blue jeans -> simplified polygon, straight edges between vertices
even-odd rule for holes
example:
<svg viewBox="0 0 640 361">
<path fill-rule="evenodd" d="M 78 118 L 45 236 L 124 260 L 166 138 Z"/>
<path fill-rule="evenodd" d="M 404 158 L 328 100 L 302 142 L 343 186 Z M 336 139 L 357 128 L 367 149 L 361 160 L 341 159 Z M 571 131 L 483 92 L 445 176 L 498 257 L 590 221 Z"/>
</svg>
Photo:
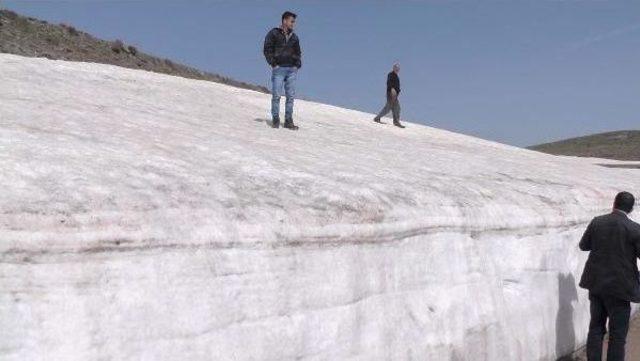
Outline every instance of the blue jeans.
<svg viewBox="0 0 640 361">
<path fill-rule="evenodd" d="M 271 79 L 272 83 L 272 104 L 271 109 L 272 117 L 279 119 L 280 101 L 280 92 L 284 85 L 284 90 L 286 98 L 285 109 L 285 120 L 293 118 L 293 109 L 295 93 L 295 84 L 297 73 L 297 67 L 280 67 L 280 66 L 272 70 L 272 75 Z"/>
</svg>

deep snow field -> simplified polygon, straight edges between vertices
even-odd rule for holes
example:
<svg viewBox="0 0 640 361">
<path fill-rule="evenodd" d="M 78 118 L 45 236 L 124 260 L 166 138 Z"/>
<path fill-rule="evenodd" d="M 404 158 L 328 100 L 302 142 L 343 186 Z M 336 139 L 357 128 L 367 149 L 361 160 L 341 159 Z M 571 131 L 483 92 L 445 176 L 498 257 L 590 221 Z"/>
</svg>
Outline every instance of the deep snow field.
<svg viewBox="0 0 640 361">
<path fill-rule="evenodd" d="M 406 129 L 372 123 L 372 114 L 305 101 L 296 102 L 296 119 L 301 131 L 275 130 L 267 126 L 269 95 L 222 85 L 97 64 L 64 62 L 0 54 L 0 360 L 31 360 L 438 360 L 553 360 L 586 342 L 588 315 L 587 292 L 576 287 L 587 254 L 576 246 L 589 219 L 608 210 L 618 190 L 640 193 L 639 170 L 598 167 L 614 161 L 553 156 L 410 123 Z"/>
</svg>

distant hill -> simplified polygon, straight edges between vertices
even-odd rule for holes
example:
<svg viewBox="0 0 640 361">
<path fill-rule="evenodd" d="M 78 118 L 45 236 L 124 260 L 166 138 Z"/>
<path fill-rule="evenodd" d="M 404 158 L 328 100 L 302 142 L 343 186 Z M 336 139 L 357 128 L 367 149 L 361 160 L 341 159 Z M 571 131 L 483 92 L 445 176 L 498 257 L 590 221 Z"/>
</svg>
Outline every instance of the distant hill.
<svg viewBox="0 0 640 361">
<path fill-rule="evenodd" d="M 269 92 L 265 87 L 250 84 L 238 81 L 216 74 L 206 72 L 165 59 L 146 54 L 135 47 L 119 40 L 111 41 L 102 40 L 66 24 L 51 24 L 45 21 L 23 16 L 9 10 L 0 10 L 0 52 L 32 57 L 45 57 L 50 59 L 111 64 L 123 67 L 143 70 L 195 79 L 212 81 L 262 92 Z"/>
<path fill-rule="evenodd" d="M 619 131 L 602 133 L 559 141 L 537 145 L 528 148 L 530 149 L 557 155 L 565 155 L 587 157 L 594 157 L 621 160 L 629 160 L 640 161 L 640 130 L 628 130 L 626 131 Z"/>
</svg>

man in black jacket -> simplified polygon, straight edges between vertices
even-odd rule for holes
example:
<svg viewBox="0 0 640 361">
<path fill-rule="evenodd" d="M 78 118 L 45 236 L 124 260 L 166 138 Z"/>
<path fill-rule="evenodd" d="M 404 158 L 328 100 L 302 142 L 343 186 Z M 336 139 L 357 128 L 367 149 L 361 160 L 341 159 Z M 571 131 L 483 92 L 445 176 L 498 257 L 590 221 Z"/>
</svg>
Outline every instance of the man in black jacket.
<svg viewBox="0 0 640 361">
<path fill-rule="evenodd" d="M 299 128 L 293 124 L 293 109 L 295 93 L 295 83 L 298 70 L 301 68 L 301 52 L 299 40 L 297 36 L 293 31 L 297 17 L 294 13 L 287 11 L 282 16 L 281 26 L 274 28 L 266 35 L 263 50 L 266 61 L 272 67 L 272 102 L 271 106 L 272 118 L 272 124 L 274 128 L 278 128 L 280 123 L 279 111 L 280 107 L 280 90 L 284 86 L 286 99 L 285 108 L 285 122 L 284 127 L 295 131 Z"/>
<path fill-rule="evenodd" d="M 587 342 L 587 356 L 589 361 L 601 361 L 602 343 L 606 330 L 605 325 L 609 319 L 609 339 L 607 361 L 624 361 L 626 336 L 628 331 L 630 312 L 630 302 L 640 302 L 640 282 L 638 274 L 637 259 L 640 255 L 640 226 L 626 216 L 633 210 L 635 200 L 632 194 L 624 191 L 616 196 L 612 213 L 594 218 L 588 226 L 579 244 L 581 250 L 590 252 L 579 285 L 589 291 L 591 318 Z"/>
<path fill-rule="evenodd" d="M 405 127 L 400 123 L 400 104 L 398 98 L 400 91 L 400 82 L 398 74 L 400 70 L 399 64 L 395 63 L 393 66 L 393 70 L 388 74 L 387 79 L 386 104 L 380 112 L 374 119 L 375 122 L 381 123 L 381 118 L 391 111 L 393 115 L 393 124 L 398 127 L 403 128 Z"/>
</svg>

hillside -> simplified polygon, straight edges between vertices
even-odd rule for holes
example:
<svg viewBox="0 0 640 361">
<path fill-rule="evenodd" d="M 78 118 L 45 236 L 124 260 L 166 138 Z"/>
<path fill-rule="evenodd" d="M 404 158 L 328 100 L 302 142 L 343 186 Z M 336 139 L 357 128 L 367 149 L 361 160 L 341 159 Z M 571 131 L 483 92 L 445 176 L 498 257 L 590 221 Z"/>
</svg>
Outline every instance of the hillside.
<svg viewBox="0 0 640 361">
<path fill-rule="evenodd" d="M 530 149 L 557 155 L 604 158 L 608 159 L 640 161 L 640 130 L 628 130 L 603 133 L 569 139 L 533 146 Z"/>
<path fill-rule="evenodd" d="M 370 114 L 302 100 L 296 106 L 297 133 L 267 126 L 270 96 L 225 85 L 100 64 L 59 61 L 0 54 L 0 187 L 0 224 L 0 359 L 5 360 L 298 360 L 553 360 L 585 343 L 589 311 L 587 293 L 575 285 L 587 256 L 575 246 L 591 216 L 610 210 L 611 199 L 619 189 L 640 190 L 637 170 L 599 167 L 600 160 L 552 156 L 407 122 L 407 129 L 372 123 Z"/>
<path fill-rule="evenodd" d="M 45 21 L 23 16 L 9 10 L 0 10 L 0 53 L 6 53 L 32 57 L 41 57 L 52 59 L 109 64 L 129 68 L 143 70 L 195 79 L 212 81 L 246 89 L 250 89 L 262 92 L 268 92 L 265 87 L 244 83 L 216 74 L 201 71 L 197 69 L 176 63 L 168 59 L 159 58 L 145 53 L 134 46 L 125 44 L 121 40 L 108 41 L 102 40 L 66 24 L 51 24 Z"/>
</svg>

